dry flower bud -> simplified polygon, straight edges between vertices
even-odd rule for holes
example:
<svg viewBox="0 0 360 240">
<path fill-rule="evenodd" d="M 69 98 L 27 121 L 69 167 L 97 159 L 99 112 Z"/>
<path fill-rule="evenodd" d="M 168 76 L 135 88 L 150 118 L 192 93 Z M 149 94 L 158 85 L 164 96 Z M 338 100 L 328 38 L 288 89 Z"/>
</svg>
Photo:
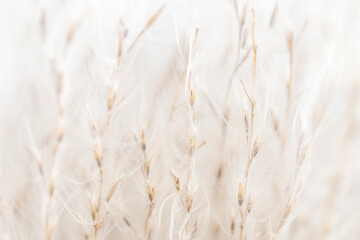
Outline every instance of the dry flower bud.
<svg viewBox="0 0 360 240">
<path fill-rule="evenodd" d="M 130 227 L 132 226 L 126 217 L 123 217 L 123 219 L 126 225 Z"/>
<path fill-rule="evenodd" d="M 91 213 L 92 219 L 94 222 L 96 218 L 96 213 L 94 205 L 90 197 L 89 198 L 90 209 Z"/>
<path fill-rule="evenodd" d="M 246 130 L 246 134 L 248 135 L 249 125 L 249 118 L 247 110 L 245 110 L 244 115 L 245 126 Z"/>
<path fill-rule="evenodd" d="M 63 74 L 61 72 L 57 72 L 57 81 L 56 92 L 58 96 L 60 95 L 62 87 L 63 78 Z"/>
<path fill-rule="evenodd" d="M 54 178 L 52 178 L 50 182 L 50 186 L 49 190 L 50 196 L 52 196 L 56 185 L 56 179 Z"/>
<path fill-rule="evenodd" d="M 220 165 L 217 172 L 217 179 L 220 179 L 222 177 L 223 169 L 222 165 Z"/>
<path fill-rule="evenodd" d="M 235 230 L 235 217 L 233 211 L 231 213 L 231 235 L 233 235 Z"/>
<path fill-rule="evenodd" d="M 171 175 L 175 184 L 175 186 L 178 192 L 179 190 L 180 192 L 180 182 L 178 177 L 174 169 L 171 169 L 170 172 Z"/>
<path fill-rule="evenodd" d="M 241 182 L 239 182 L 238 193 L 238 200 L 239 206 L 241 206 L 243 202 L 244 198 L 244 188 L 242 186 Z"/>
<path fill-rule="evenodd" d="M 91 115 L 89 111 L 88 112 L 88 119 L 90 127 L 93 137 L 96 137 L 96 128 L 93 120 Z"/>
<path fill-rule="evenodd" d="M 197 148 L 197 150 L 198 150 L 207 143 L 205 142 L 207 141 L 204 141 L 200 144 L 199 145 Z"/>
<path fill-rule="evenodd" d="M 108 86 L 108 92 L 107 103 L 107 107 L 108 111 L 111 111 L 112 108 L 115 100 L 116 99 L 116 95 L 113 90 L 111 86 Z"/>
<path fill-rule="evenodd" d="M 106 201 L 109 202 L 116 190 L 117 186 L 121 179 L 121 177 L 119 177 L 115 182 L 109 192 L 107 196 Z"/>
<path fill-rule="evenodd" d="M 194 105 L 196 97 L 195 86 L 193 91 L 192 89 L 190 92 L 190 102 L 191 106 Z"/>
<path fill-rule="evenodd" d="M 151 158 L 146 162 L 144 164 L 144 168 L 147 178 L 149 176 L 151 168 L 152 158 Z"/>
<path fill-rule="evenodd" d="M 195 154 L 196 144 L 196 135 L 193 133 L 190 138 L 189 141 L 190 147 L 189 152 L 190 150 L 190 156 L 193 156 L 194 152 Z"/>
<path fill-rule="evenodd" d="M 102 156 L 101 152 L 101 148 L 99 142 L 96 142 L 94 150 L 95 157 L 97 162 L 99 166 L 101 166 Z"/>
<path fill-rule="evenodd" d="M 299 157 L 299 165 L 303 165 L 302 164 L 305 159 L 309 149 L 309 144 L 307 144 L 303 149 Z"/>
<path fill-rule="evenodd" d="M 158 8 L 158 11 L 150 18 L 145 27 L 145 29 L 147 29 L 151 27 L 160 15 L 163 10 L 164 9 L 166 4 L 165 4 L 161 6 L 159 10 Z"/>
<path fill-rule="evenodd" d="M 39 171 L 42 176 L 44 176 L 44 173 L 42 164 L 40 160 L 38 160 L 37 163 Z"/>
<path fill-rule="evenodd" d="M 153 201 L 154 193 L 154 187 L 151 187 L 150 183 L 147 181 L 147 188 L 148 196 L 151 203 Z"/>
<path fill-rule="evenodd" d="M 246 206 L 247 213 L 250 213 L 252 209 L 253 205 L 253 203 L 250 196 L 249 195 L 249 199 L 247 203 L 247 208 Z"/>
<path fill-rule="evenodd" d="M 265 138 L 264 138 L 260 141 L 259 142 L 259 138 L 258 136 L 255 140 L 253 149 L 252 154 L 252 158 L 255 158 L 256 154 L 257 155 L 265 140 Z"/>
<path fill-rule="evenodd" d="M 64 134 L 64 127 L 63 123 L 60 122 L 58 127 L 57 136 L 57 140 L 59 143 L 62 139 Z"/>
<path fill-rule="evenodd" d="M 290 29 L 287 34 L 287 44 L 288 42 L 289 51 L 292 52 L 293 50 L 293 33 Z"/>
<path fill-rule="evenodd" d="M 190 197 L 190 198 L 187 199 L 187 212 L 190 212 L 194 198 L 195 194 L 194 192 Z"/>
<path fill-rule="evenodd" d="M 145 136 L 144 129 L 142 129 L 141 136 L 142 140 L 141 145 L 143 152 L 146 152 L 146 140 Z"/>
<path fill-rule="evenodd" d="M 277 116 L 275 116 L 275 115 L 271 110 L 271 115 L 273 123 L 274 129 L 276 131 L 280 130 L 279 129 L 279 120 Z"/>
</svg>

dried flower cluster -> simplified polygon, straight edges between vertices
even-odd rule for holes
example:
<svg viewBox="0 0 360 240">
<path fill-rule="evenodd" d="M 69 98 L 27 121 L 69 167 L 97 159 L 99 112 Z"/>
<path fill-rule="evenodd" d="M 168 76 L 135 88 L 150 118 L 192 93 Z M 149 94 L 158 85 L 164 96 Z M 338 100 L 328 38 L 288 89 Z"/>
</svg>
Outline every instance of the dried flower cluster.
<svg viewBox="0 0 360 240">
<path fill-rule="evenodd" d="M 116 239 L 153 240 L 238 239 L 243 240 L 320 239 L 360 239 L 360 103 L 360 4 L 357 0 L 282 1 L 206 0 L 190 1 L 171 0 L 138 1 L 120 0 L 33 1 L 18 0 L 0 3 L 1 27 L 0 90 L 0 239 L 9 240 L 89 240 Z"/>
</svg>

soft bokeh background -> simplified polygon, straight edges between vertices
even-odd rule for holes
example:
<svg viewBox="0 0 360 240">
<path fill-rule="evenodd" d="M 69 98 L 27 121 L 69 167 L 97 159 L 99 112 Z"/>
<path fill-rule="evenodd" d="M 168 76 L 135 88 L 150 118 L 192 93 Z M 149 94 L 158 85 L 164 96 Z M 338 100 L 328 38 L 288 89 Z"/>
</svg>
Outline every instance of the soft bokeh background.
<svg viewBox="0 0 360 240">
<path fill-rule="evenodd" d="M 118 176 L 122 178 L 111 202 L 103 204 L 99 214 L 105 218 L 97 239 L 241 239 L 240 226 L 245 221 L 243 239 L 360 239 L 360 199 L 360 48 L 360 2 L 356 0 L 254 1 L 236 1 L 240 18 L 245 5 L 246 17 L 240 34 L 233 0 L 161 1 L 114 0 L 94 1 L 39 1 L 0 1 L 0 239 L 94 239 L 94 228 L 88 199 L 97 200 L 99 174 L 93 151 L 96 140 L 91 134 L 88 115 L 94 119 L 99 140 L 108 149 L 104 164 L 103 199 Z M 240 216 L 244 206 L 238 207 L 238 184 L 244 182 L 249 149 L 244 116 L 252 111 L 240 80 L 251 90 L 253 64 L 252 57 L 251 26 L 253 19 L 251 8 L 255 10 L 255 42 L 258 48 L 255 87 L 256 106 L 255 111 L 254 138 L 265 140 L 250 168 L 248 189 L 244 204 L 252 208 L 245 220 Z M 151 236 L 143 233 L 149 200 L 142 169 L 141 134 L 144 128 L 147 145 L 147 157 L 152 159 L 150 182 L 155 189 L 154 208 L 149 221 Z M 291 71 L 290 57 L 287 39 L 293 33 L 294 49 L 292 96 L 288 102 L 286 85 Z M 196 193 L 190 214 L 184 211 L 180 198 L 186 199 L 185 187 L 189 171 L 191 176 L 189 190 Z M 109 127 L 109 136 L 105 137 L 107 113 L 106 105 L 109 87 L 117 94 Z M 146 30 L 132 50 L 126 51 L 153 15 L 164 4 L 165 8 L 151 27 Z M 207 141 L 196 153 L 189 165 L 189 139 L 195 133 L 197 145 Z M 190 118 L 189 90 L 196 91 L 195 119 Z M 277 230 L 288 204 L 296 195 L 296 199 L 281 231 Z M 170 173 L 171 168 L 176 172 L 182 185 L 181 193 L 177 192 Z M 54 155 L 59 126 L 64 126 L 64 134 Z M 48 191 L 52 179 L 56 179 L 55 191 L 50 204 Z M 118 56 L 119 35 L 123 38 L 123 55 Z M 299 166 L 297 161 L 305 151 L 306 156 L 303 164 Z M 243 63 L 236 72 L 238 51 Z M 45 235 L 49 226 L 54 230 L 50 237 Z M 39 174 L 38 163 L 43 167 L 44 177 Z M 186 68 L 187 52 L 191 60 Z M 56 93 L 61 78 L 61 92 Z M 238 39 L 241 34 L 241 44 L 238 50 Z M 115 71 L 120 57 L 120 69 Z"/>
</svg>

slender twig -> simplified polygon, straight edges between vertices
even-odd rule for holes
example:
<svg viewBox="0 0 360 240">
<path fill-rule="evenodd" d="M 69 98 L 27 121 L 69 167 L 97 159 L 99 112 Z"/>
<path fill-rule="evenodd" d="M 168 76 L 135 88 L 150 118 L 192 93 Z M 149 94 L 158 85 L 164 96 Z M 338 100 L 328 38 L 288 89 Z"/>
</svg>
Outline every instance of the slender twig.
<svg viewBox="0 0 360 240">
<path fill-rule="evenodd" d="M 125 52 L 125 54 L 129 53 L 135 46 L 139 40 L 143 35 L 156 21 L 164 9 L 166 5 L 165 3 L 164 5 L 162 5 L 148 21 L 144 28 L 140 31 L 134 40 L 130 45 Z"/>
<path fill-rule="evenodd" d="M 256 104 L 255 95 L 255 79 L 257 55 L 257 47 L 255 44 L 255 12 L 252 8 L 253 17 L 252 28 L 252 34 L 253 56 L 253 64 L 251 97 L 248 92 L 243 81 L 241 80 L 242 85 L 244 89 L 246 95 L 251 105 L 250 133 L 250 136 L 248 142 L 248 158 L 246 167 L 245 172 L 245 177 L 244 184 L 239 183 L 238 195 L 239 203 L 240 215 L 242 220 L 240 227 L 240 240 L 243 240 L 244 236 L 244 227 L 247 210 L 243 210 L 244 205 L 243 207 L 242 203 L 244 198 L 245 198 L 247 189 L 249 172 L 252 163 L 263 142 L 264 141 L 257 141 L 256 139 L 253 145 L 253 139 L 254 120 L 255 114 L 255 102 Z M 247 120 L 247 116 L 245 113 L 245 118 L 246 128 L 248 123 Z M 248 197 L 248 204 L 250 204 L 250 201 Z"/>
<path fill-rule="evenodd" d="M 148 160 L 147 151 L 147 147 L 145 133 L 144 129 L 142 129 L 141 134 L 141 145 L 142 153 L 143 165 L 142 169 L 147 190 L 149 202 L 148 207 L 147 213 L 145 221 L 145 239 L 149 239 L 150 238 L 151 232 L 149 232 L 149 220 L 152 215 L 153 210 L 154 206 L 154 198 L 155 188 L 151 185 L 150 181 L 151 163 L 152 159 L 150 157 Z"/>
<path fill-rule="evenodd" d="M 185 83 L 186 78 L 190 69 L 189 68 L 191 57 L 190 55 L 192 51 L 195 47 L 197 42 L 199 31 L 199 29 L 196 29 L 195 32 L 195 36 L 193 41 L 192 44 L 189 42 L 187 42 L 187 49 L 185 55 L 185 66 L 182 75 L 181 80 L 181 84 L 179 88 L 177 90 L 173 101 L 170 115 L 169 120 L 170 122 L 172 119 L 172 117 L 174 112 L 178 106 L 176 106 L 178 97 L 179 97 L 180 92 L 183 87 Z"/>
<path fill-rule="evenodd" d="M 48 201 L 46 207 L 45 227 L 45 231 L 46 239 L 50 240 L 53 238 L 53 234 L 56 226 L 50 224 L 50 214 L 53 198 L 55 188 L 56 184 L 56 180 L 53 171 L 54 171 L 54 167 L 56 163 L 56 158 L 59 146 L 62 141 L 64 134 L 64 127 L 62 122 L 63 114 L 63 106 L 61 100 L 61 96 L 63 84 L 63 77 L 61 73 L 57 73 L 57 84 L 56 88 L 57 100 L 57 121 L 56 128 L 55 142 L 53 146 L 52 157 L 51 168 L 50 173 L 51 171 L 50 179 L 46 186 L 48 189 Z M 43 170 L 41 166 L 39 166 L 40 171 L 43 176 Z"/>
<path fill-rule="evenodd" d="M 88 115 L 88 119 L 90 127 L 93 137 L 95 140 L 94 153 L 95 157 L 98 167 L 99 179 L 97 203 L 95 207 L 95 217 L 93 218 L 94 224 L 94 239 L 97 240 L 99 227 L 100 227 L 104 220 L 104 218 L 101 218 L 101 208 L 102 200 L 103 184 L 104 178 L 103 161 L 105 157 L 107 150 L 107 143 L 109 132 L 109 128 L 111 120 L 113 107 L 116 97 L 116 95 L 112 87 L 109 84 L 107 95 L 107 116 L 105 126 L 105 130 L 104 137 L 102 143 L 99 141 L 97 134 L 97 130 L 94 122 L 89 111 Z"/>
</svg>

